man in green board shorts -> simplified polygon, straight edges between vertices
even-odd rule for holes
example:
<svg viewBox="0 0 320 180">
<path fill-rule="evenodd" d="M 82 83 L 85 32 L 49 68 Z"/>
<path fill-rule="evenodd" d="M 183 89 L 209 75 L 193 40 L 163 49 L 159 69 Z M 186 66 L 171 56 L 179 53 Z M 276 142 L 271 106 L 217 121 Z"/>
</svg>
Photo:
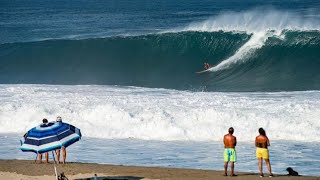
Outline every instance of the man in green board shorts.
<svg viewBox="0 0 320 180">
<path fill-rule="evenodd" d="M 229 133 L 224 136 L 224 163 L 224 176 L 228 176 L 227 175 L 228 162 L 230 162 L 231 166 L 231 172 L 230 176 L 238 176 L 234 174 L 234 164 L 237 160 L 237 156 L 236 153 L 235 148 L 237 141 L 235 136 L 233 136 L 234 131 L 233 127 L 230 127 L 228 131 Z"/>
</svg>

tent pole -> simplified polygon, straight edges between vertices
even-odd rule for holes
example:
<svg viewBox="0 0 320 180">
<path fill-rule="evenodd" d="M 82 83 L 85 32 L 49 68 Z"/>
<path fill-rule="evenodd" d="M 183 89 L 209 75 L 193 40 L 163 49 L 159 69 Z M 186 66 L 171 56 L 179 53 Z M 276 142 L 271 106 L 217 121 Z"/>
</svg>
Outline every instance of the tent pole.
<svg viewBox="0 0 320 180">
<path fill-rule="evenodd" d="M 54 168 L 55 172 L 56 180 L 58 180 L 58 176 L 57 172 L 56 165 L 55 157 L 53 151 L 52 152 L 54 164 Z"/>
</svg>

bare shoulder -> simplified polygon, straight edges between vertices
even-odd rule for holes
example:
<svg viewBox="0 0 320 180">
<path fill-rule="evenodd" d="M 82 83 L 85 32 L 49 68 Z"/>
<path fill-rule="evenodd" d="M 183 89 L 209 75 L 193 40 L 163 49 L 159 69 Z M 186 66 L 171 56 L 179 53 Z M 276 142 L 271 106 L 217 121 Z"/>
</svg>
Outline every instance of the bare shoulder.
<svg viewBox="0 0 320 180">
<path fill-rule="evenodd" d="M 269 139 L 266 135 L 265 137 L 268 142 L 269 142 Z"/>
<path fill-rule="evenodd" d="M 236 136 L 234 136 L 232 135 L 233 140 L 236 141 L 237 141 L 237 140 Z"/>
</svg>

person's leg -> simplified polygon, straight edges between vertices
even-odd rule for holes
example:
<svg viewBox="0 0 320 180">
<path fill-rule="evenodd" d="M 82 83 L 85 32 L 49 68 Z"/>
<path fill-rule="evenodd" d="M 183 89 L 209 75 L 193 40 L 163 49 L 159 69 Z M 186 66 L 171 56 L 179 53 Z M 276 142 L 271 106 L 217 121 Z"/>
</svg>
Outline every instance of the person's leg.
<svg viewBox="0 0 320 180">
<path fill-rule="evenodd" d="M 230 175 L 232 176 L 238 176 L 236 175 L 235 175 L 234 170 L 234 164 L 237 160 L 237 157 L 235 149 L 231 149 L 230 152 L 230 156 L 231 170 L 231 174 Z"/>
<path fill-rule="evenodd" d="M 63 164 L 65 164 L 66 158 L 66 148 L 64 147 L 60 148 L 62 149 L 63 157 Z"/>
<path fill-rule="evenodd" d="M 236 175 L 234 173 L 234 162 L 231 162 L 231 176 L 232 176 Z"/>
<path fill-rule="evenodd" d="M 57 160 L 56 161 L 58 165 L 60 162 L 60 149 L 57 149 L 56 152 L 57 158 L 56 156 Z"/>
<path fill-rule="evenodd" d="M 39 154 L 39 163 L 42 163 L 42 154 Z"/>
<path fill-rule="evenodd" d="M 265 160 L 267 167 L 268 171 L 269 171 L 271 177 L 273 175 L 272 172 L 270 161 L 269 159 L 265 159 Z"/>
<path fill-rule="evenodd" d="M 263 175 L 263 168 L 262 164 L 263 162 L 262 158 L 258 158 L 259 167 L 260 175 L 264 176 Z"/>
<path fill-rule="evenodd" d="M 46 163 L 49 163 L 49 155 L 47 151 L 45 154 L 46 159 Z"/>
<path fill-rule="evenodd" d="M 224 176 L 227 176 L 227 173 L 228 163 L 230 160 L 229 152 L 228 149 L 224 149 L 224 163 L 225 161 L 224 166 Z"/>
<path fill-rule="evenodd" d="M 224 164 L 224 175 L 227 176 L 227 175 L 228 161 L 227 163 L 227 160 Z"/>
</svg>

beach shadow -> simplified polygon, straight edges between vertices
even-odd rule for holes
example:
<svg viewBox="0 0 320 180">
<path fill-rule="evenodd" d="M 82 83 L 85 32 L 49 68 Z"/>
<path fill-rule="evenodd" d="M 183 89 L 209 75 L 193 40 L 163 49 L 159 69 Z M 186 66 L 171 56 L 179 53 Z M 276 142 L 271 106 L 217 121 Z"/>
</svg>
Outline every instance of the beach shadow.
<svg viewBox="0 0 320 180">
<path fill-rule="evenodd" d="M 293 176 L 286 174 L 280 174 L 282 175 L 278 175 L 276 176 L 283 177 L 283 176 L 290 177 L 302 177 L 302 175 Z"/>
<path fill-rule="evenodd" d="M 240 173 L 242 174 L 238 174 L 238 176 L 257 176 L 258 178 L 259 174 L 257 173 Z M 294 177 L 294 176 L 292 176 L 284 174 L 273 174 L 275 178 L 276 177 Z M 264 178 L 265 177 L 269 177 L 269 174 L 265 174 Z M 301 175 L 298 176 L 298 177 L 301 177 Z M 295 176 L 296 178 L 297 176 Z"/>
<path fill-rule="evenodd" d="M 238 176 L 259 176 L 259 174 L 255 173 L 240 173 L 242 174 L 238 174 Z"/>
<path fill-rule="evenodd" d="M 77 180 L 139 180 L 143 179 L 143 177 L 129 176 L 99 176 L 101 177 L 97 176 L 99 177 L 94 178 L 96 177 L 89 178 L 79 179 L 74 179 Z"/>
</svg>

